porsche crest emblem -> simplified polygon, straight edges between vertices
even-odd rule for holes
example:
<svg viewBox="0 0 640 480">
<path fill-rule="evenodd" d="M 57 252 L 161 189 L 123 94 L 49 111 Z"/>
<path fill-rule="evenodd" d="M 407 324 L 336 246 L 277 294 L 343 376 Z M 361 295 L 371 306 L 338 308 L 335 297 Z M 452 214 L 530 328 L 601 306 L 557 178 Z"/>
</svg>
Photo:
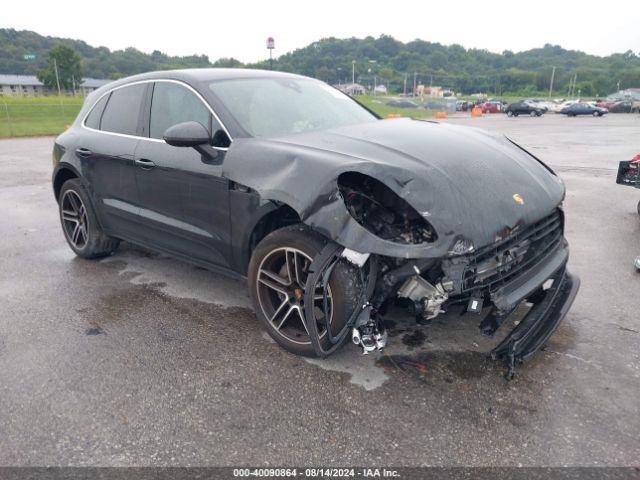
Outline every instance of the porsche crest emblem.
<svg viewBox="0 0 640 480">
<path fill-rule="evenodd" d="M 512 197 L 514 201 L 520 205 L 524 205 L 524 200 L 520 194 L 516 193 L 512 195 Z"/>
</svg>

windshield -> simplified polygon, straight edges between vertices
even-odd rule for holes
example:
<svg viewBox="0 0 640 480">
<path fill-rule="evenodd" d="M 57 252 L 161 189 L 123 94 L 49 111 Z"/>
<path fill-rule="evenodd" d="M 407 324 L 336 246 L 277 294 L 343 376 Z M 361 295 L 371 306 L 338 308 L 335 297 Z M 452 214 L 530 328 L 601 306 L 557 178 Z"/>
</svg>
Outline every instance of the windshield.
<svg viewBox="0 0 640 480">
<path fill-rule="evenodd" d="M 256 79 L 240 79 L 212 82 L 209 87 L 246 131 L 256 137 L 273 137 L 315 130 L 326 129 L 378 120 L 374 115 L 346 95 L 324 83 L 310 79 L 288 78 L 260 78 Z"/>
</svg>

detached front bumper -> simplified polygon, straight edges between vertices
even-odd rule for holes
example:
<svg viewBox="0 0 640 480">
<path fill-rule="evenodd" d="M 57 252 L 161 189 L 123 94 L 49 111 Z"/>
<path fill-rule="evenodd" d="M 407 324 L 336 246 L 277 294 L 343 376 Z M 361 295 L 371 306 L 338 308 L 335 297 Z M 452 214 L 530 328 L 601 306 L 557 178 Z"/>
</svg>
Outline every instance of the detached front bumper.
<svg viewBox="0 0 640 480">
<path fill-rule="evenodd" d="M 497 347 L 492 350 L 491 355 L 493 359 L 505 359 L 508 369 L 507 378 L 513 378 L 516 364 L 530 359 L 546 342 L 556 329 L 570 308 L 577 294 L 580 284 L 579 278 L 567 272 L 566 263 L 549 278 L 554 281 L 547 290 L 541 287 L 526 298 L 533 303 L 533 307 L 522 320 Z"/>
</svg>

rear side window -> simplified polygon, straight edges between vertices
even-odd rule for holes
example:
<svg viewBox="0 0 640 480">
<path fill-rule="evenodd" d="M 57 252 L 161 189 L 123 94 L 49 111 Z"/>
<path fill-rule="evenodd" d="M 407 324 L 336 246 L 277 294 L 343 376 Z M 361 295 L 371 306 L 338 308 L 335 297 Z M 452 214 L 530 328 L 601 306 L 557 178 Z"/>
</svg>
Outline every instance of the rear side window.
<svg viewBox="0 0 640 480">
<path fill-rule="evenodd" d="M 218 124 L 211 126 L 212 118 L 210 112 L 200 99 L 191 91 L 185 87 L 176 83 L 166 82 L 157 82 L 154 87 L 151 106 L 150 123 L 150 138 L 162 139 L 165 132 L 168 128 L 179 123 L 190 121 L 195 121 L 200 123 L 204 126 L 211 132 L 220 128 Z"/>
<path fill-rule="evenodd" d="M 86 126 L 97 130 L 100 129 L 100 122 L 104 108 L 110 95 L 104 95 L 94 106 L 90 113 L 86 118 L 85 123 Z"/>
<path fill-rule="evenodd" d="M 146 84 L 138 84 L 117 89 L 112 92 L 103 114 L 100 126 L 100 129 L 104 131 L 130 135 L 136 135 L 138 127 L 143 97 L 146 88 Z"/>
</svg>

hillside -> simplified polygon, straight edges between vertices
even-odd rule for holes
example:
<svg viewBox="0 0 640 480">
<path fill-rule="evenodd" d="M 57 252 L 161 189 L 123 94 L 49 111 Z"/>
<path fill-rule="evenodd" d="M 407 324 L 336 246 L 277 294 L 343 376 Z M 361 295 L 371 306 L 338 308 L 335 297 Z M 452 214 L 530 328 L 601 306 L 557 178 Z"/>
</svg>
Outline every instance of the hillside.
<svg viewBox="0 0 640 480">
<path fill-rule="evenodd" d="M 570 81 L 577 75 L 576 92 L 579 88 L 584 95 L 604 95 L 617 89 L 619 81 L 621 88 L 640 87 L 640 57 L 630 51 L 605 57 L 600 57 L 551 45 L 516 53 L 506 50 L 500 54 L 478 49 L 466 49 L 459 45 L 443 45 L 422 40 L 403 43 L 389 36 L 382 36 L 378 38 L 323 39 L 274 59 L 274 68 L 315 77 L 332 83 L 351 81 L 352 60 L 356 60 L 356 80 L 368 85 L 373 84 L 375 75 L 377 82 L 388 84 L 394 91 L 403 91 L 405 78 L 410 91 L 415 76 L 417 82 L 443 86 L 467 93 L 478 92 L 535 92 L 548 90 L 552 66 L 556 67 L 554 90 L 561 94 L 567 91 Z M 159 51 L 147 54 L 133 48 L 111 51 L 105 47 L 93 47 L 80 40 L 45 37 L 34 32 L 0 28 L 0 73 L 33 74 L 45 65 L 48 50 L 59 42 L 68 45 L 81 55 L 84 76 L 98 78 L 117 78 L 150 70 L 215 66 L 223 66 L 268 68 L 268 62 L 245 65 L 234 59 L 226 58 L 213 62 L 205 55 L 171 57 Z M 35 60 L 24 60 L 24 54 L 35 54 Z"/>
</svg>

